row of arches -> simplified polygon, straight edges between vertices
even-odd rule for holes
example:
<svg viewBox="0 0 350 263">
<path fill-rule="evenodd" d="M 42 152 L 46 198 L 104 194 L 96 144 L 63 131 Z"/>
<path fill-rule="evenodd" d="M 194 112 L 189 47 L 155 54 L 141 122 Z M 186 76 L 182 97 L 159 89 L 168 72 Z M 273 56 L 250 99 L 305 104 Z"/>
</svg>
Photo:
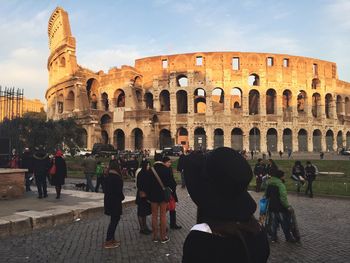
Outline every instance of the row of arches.
<svg viewBox="0 0 350 263">
<path fill-rule="evenodd" d="M 292 129 L 287 128 L 283 130 L 282 139 L 282 149 L 278 149 L 278 133 L 276 129 L 271 128 L 266 131 L 265 142 L 267 151 L 276 152 L 280 150 L 286 151 L 289 149 L 294 151 L 305 152 L 309 151 L 319 152 L 323 150 L 322 145 L 324 142 L 326 151 L 334 151 L 344 147 L 350 148 L 350 132 L 346 132 L 346 141 L 344 146 L 343 137 L 343 133 L 341 130 L 335 135 L 333 131 L 329 130 L 323 135 L 319 129 L 314 129 L 311 135 L 304 129 L 300 129 L 294 139 Z M 187 128 L 181 127 L 177 130 L 175 138 L 172 138 L 171 133 L 168 129 L 163 129 L 159 132 L 158 143 L 155 147 L 162 149 L 177 144 L 181 144 L 188 149 L 189 139 L 189 134 Z M 116 129 L 113 134 L 113 142 L 105 129 L 101 133 L 103 143 L 113 143 L 116 149 L 121 150 L 125 150 L 125 145 L 126 135 L 122 129 Z M 193 149 L 204 149 L 208 148 L 207 141 L 207 133 L 203 127 L 197 127 L 194 131 L 193 136 L 194 142 Z M 248 137 L 249 151 L 261 151 L 261 131 L 255 127 L 249 130 Z M 130 134 L 130 146 L 134 149 L 143 149 L 144 145 L 144 132 L 139 128 L 134 128 Z M 231 131 L 231 147 L 237 150 L 244 150 L 243 139 L 245 135 L 242 129 L 234 127 Z M 224 146 L 224 130 L 220 128 L 216 128 L 213 132 L 213 148 Z M 297 140 L 297 149 L 293 149 L 293 139 Z M 308 149 L 308 141 L 312 139 L 312 149 Z M 336 139 L 336 144 L 333 143 Z"/>
</svg>

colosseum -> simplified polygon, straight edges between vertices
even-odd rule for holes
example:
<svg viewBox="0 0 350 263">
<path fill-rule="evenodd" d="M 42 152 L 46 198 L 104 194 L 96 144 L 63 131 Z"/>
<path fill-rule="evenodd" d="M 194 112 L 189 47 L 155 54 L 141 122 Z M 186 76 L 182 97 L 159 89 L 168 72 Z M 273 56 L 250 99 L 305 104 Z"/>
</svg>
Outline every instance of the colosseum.
<svg viewBox="0 0 350 263">
<path fill-rule="evenodd" d="M 58 6 L 49 18 L 48 29 L 50 55 L 48 59 L 49 83 L 46 95 L 48 106 L 48 118 L 55 119 L 74 117 L 84 129 L 82 136 L 86 147 L 91 149 L 94 143 L 109 143 L 114 145 L 116 149 L 158 149 L 180 143 L 186 148 L 195 148 L 211 149 L 221 146 L 227 146 L 235 149 L 265 152 L 288 151 L 335 151 L 343 147 L 350 148 L 350 83 L 339 80 L 335 63 L 317 59 L 283 54 L 236 52 L 202 52 L 186 54 L 165 55 L 136 59 L 135 65 L 112 68 L 106 73 L 102 71 L 94 72 L 77 64 L 76 53 L 76 42 L 71 32 L 68 13 Z"/>
</svg>

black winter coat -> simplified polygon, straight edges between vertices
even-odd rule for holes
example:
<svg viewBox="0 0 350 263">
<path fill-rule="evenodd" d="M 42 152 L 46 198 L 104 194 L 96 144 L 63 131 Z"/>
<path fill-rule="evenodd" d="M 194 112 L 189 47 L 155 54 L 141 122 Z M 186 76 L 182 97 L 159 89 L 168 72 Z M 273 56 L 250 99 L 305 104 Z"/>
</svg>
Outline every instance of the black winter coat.
<svg viewBox="0 0 350 263">
<path fill-rule="evenodd" d="M 155 175 L 150 171 L 152 170 L 146 170 L 142 169 L 137 175 L 137 191 L 135 203 L 139 205 L 141 200 L 140 193 L 138 192 L 142 191 L 146 193 L 147 193 L 148 186 L 150 178 Z"/>
<path fill-rule="evenodd" d="M 122 202 L 125 198 L 125 197 L 123 193 L 123 182 L 120 175 L 111 171 L 109 171 L 109 173 L 107 177 L 105 177 L 104 182 L 104 212 L 106 215 L 113 216 L 117 216 L 122 214 Z"/>
<path fill-rule="evenodd" d="M 22 157 L 21 168 L 28 169 L 28 173 L 33 173 L 33 160 L 34 162 L 32 154 L 29 152 L 24 152 Z"/>
<path fill-rule="evenodd" d="M 64 185 L 65 183 L 65 179 L 67 176 L 67 168 L 65 160 L 61 157 L 55 157 L 54 161 L 56 166 L 56 174 L 51 177 L 51 185 L 58 186 Z M 51 164 L 52 167 L 53 163 L 53 161 Z"/>
<path fill-rule="evenodd" d="M 40 152 L 33 155 L 33 171 L 35 176 L 39 176 L 41 177 L 45 176 L 45 178 L 48 174 L 48 173 L 50 166 L 50 162 L 49 158 L 47 154 L 42 152 Z"/>
<path fill-rule="evenodd" d="M 148 188 L 146 191 L 147 197 L 148 195 L 148 200 L 155 203 L 160 203 L 165 201 L 164 198 L 163 191 L 158 181 L 154 175 L 152 174 L 149 178 Z M 155 162 L 153 168 L 154 166 L 154 168 L 158 174 L 165 188 L 166 187 L 170 187 L 171 189 L 172 184 L 171 180 L 172 176 L 171 174 L 171 170 L 167 167 L 161 162 Z"/>
</svg>

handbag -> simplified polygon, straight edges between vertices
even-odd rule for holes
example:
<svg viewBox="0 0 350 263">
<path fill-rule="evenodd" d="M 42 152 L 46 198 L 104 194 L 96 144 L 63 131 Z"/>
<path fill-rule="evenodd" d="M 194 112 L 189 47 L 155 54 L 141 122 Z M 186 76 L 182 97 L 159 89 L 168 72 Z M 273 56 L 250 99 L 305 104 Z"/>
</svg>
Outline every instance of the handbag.
<svg viewBox="0 0 350 263">
<path fill-rule="evenodd" d="M 52 176 L 56 174 L 56 169 L 57 171 L 55 163 L 55 158 L 53 161 L 53 164 L 49 170 L 49 175 Z"/>
<path fill-rule="evenodd" d="M 260 215 L 265 215 L 267 213 L 268 205 L 268 199 L 266 197 L 262 197 L 259 202 L 260 211 Z"/>
<path fill-rule="evenodd" d="M 154 168 L 152 166 L 151 169 L 153 173 L 160 185 L 163 191 L 164 198 L 165 202 L 169 202 L 171 197 L 172 191 L 169 187 L 164 187 L 164 185 L 161 180 L 158 174 Z"/>
<path fill-rule="evenodd" d="M 168 210 L 171 211 L 175 211 L 176 207 L 176 203 L 175 198 L 171 195 L 168 205 Z"/>
</svg>

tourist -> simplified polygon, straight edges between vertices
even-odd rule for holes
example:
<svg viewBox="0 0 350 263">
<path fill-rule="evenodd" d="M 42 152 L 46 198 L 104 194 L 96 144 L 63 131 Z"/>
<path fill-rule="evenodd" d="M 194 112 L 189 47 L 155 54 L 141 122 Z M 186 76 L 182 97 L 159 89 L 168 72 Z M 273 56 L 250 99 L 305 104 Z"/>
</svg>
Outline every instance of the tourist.
<svg viewBox="0 0 350 263">
<path fill-rule="evenodd" d="M 263 177 L 265 174 L 266 169 L 265 164 L 264 164 L 262 159 L 260 157 L 254 168 L 254 174 L 256 178 L 256 192 L 260 192 L 261 190 L 261 186 L 263 179 Z"/>
<path fill-rule="evenodd" d="M 265 195 L 269 201 L 268 212 L 268 221 L 269 233 L 271 236 L 271 241 L 276 243 L 277 239 L 277 230 L 279 225 L 281 225 L 283 231 L 287 242 L 294 242 L 296 241 L 291 234 L 290 223 L 290 215 L 289 210 L 291 210 L 291 207 L 288 202 L 286 188 L 284 184 L 284 172 L 280 170 L 274 170 L 268 183 Z"/>
<path fill-rule="evenodd" d="M 47 183 L 46 178 L 48 175 L 49 170 L 50 166 L 50 160 L 48 156 L 43 147 L 44 146 L 39 146 L 33 156 L 33 172 L 35 177 L 35 181 L 37 186 L 38 192 L 38 197 L 39 199 L 48 197 L 47 190 Z"/>
<path fill-rule="evenodd" d="M 304 168 L 301 163 L 300 161 L 296 161 L 295 164 L 292 169 L 292 178 L 295 182 L 296 180 L 297 189 L 298 194 L 300 192 L 300 188 L 304 185 L 305 179 L 305 172 Z"/>
<path fill-rule="evenodd" d="M 123 182 L 118 162 L 112 162 L 109 168 L 108 174 L 105 179 L 104 196 L 104 213 L 110 217 L 110 222 L 108 227 L 107 232 L 106 240 L 104 244 L 104 248 L 115 248 L 120 246 L 120 241 L 115 241 L 115 231 L 118 224 L 120 220 L 120 216 L 122 215 L 122 202 L 125 198 L 123 192 Z"/>
<path fill-rule="evenodd" d="M 151 214 L 151 205 L 149 201 L 148 200 L 146 192 L 147 192 L 148 184 L 150 177 L 153 176 L 153 175 L 150 169 L 151 165 L 149 161 L 148 160 L 144 160 L 141 164 L 141 169 L 137 171 L 136 176 L 136 182 L 137 190 L 136 199 L 135 203 L 137 204 L 137 214 L 140 227 L 140 233 L 148 235 L 149 234 L 153 232 L 148 228 L 147 223 L 147 216 Z"/>
<path fill-rule="evenodd" d="M 321 151 L 320 154 L 320 159 L 323 160 L 324 158 L 324 152 Z"/>
<path fill-rule="evenodd" d="M 95 192 L 99 192 L 99 188 L 100 186 L 102 187 L 102 191 L 104 191 L 104 168 L 101 162 L 99 160 L 97 163 L 96 170 L 95 175 L 96 173 L 96 181 Z"/>
<path fill-rule="evenodd" d="M 181 153 L 179 157 L 177 167 L 177 171 L 180 172 L 181 176 L 181 187 L 184 188 L 186 187 L 184 176 L 184 164 L 186 156 L 184 152 L 185 151 L 181 151 Z"/>
<path fill-rule="evenodd" d="M 87 154 L 86 153 L 86 157 L 83 161 L 82 166 L 84 168 L 84 172 L 86 180 L 86 190 L 88 193 L 90 189 L 91 192 L 95 192 L 95 189 L 92 182 L 92 178 L 95 174 L 96 172 L 96 168 L 97 164 L 95 159 L 93 155 Z"/>
<path fill-rule="evenodd" d="M 292 151 L 289 147 L 288 149 L 288 159 L 290 159 L 292 154 Z"/>
<path fill-rule="evenodd" d="M 310 191 L 310 198 L 314 197 L 313 196 L 312 184 L 316 177 L 316 169 L 314 165 L 309 161 L 307 161 L 306 164 L 305 171 L 305 175 L 308 183 L 306 191 L 305 190 L 305 195 L 307 195 Z"/>
<path fill-rule="evenodd" d="M 65 184 L 65 179 L 67 176 L 67 168 L 65 160 L 63 158 L 63 153 L 59 150 L 57 150 L 52 162 L 51 166 L 54 165 L 55 165 L 56 169 L 56 171 L 54 175 L 51 175 L 51 185 L 55 186 L 56 194 L 56 199 L 60 199 L 62 186 L 63 185 Z"/>
<path fill-rule="evenodd" d="M 188 156 L 185 168 L 185 176 L 187 188 L 191 198 L 197 206 L 197 224 L 192 228 L 185 241 L 183 247 L 183 255 L 182 262 L 186 263 L 199 262 L 238 262 L 242 263 L 249 262 L 266 262 L 269 255 L 269 246 L 266 233 L 254 216 L 257 206 L 254 200 L 246 190 L 253 176 L 251 168 L 248 162 L 237 152 L 231 148 L 221 147 L 206 155 L 198 153 L 193 153 Z"/>
<path fill-rule="evenodd" d="M 178 198 L 176 192 L 176 188 L 177 184 L 174 178 L 173 171 L 171 165 L 171 161 L 169 157 L 168 156 L 164 156 L 162 160 L 163 164 L 169 169 L 170 173 L 170 178 L 171 180 L 170 187 L 172 191 L 171 198 L 168 206 L 170 218 L 170 228 L 173 229 L 181 229 L 182 227 L 176 224 L 176 202 L 178 202 Z"/>
<path fill-rule="evenodd" d="M 282 158 L 283 154 L 282 150 L 280 150 L 279 153 L 280 158 Z"/>
<path fill-rule="evenodd" d="M 166 229 L 166 212 L 168 203 L 165 201 L 163 188 L 157 178 L 157 174 L 164 187 L 171 187 L 171 176 L 170 171 L 163 163 L 161 154 L 156 153 L 154 157 L 155 162 L 152 171 L 152 175 L 149 179 L 149 186 L 147 192 L 148 200 L 151 200 L 152 218 L 153 242 L 159 242 L 159 237 L 158 232 L 160 232 L 160 240 L 162 243 L 166 243 L 171 239 L 167 236 Z M 158 226 L 159 226 L 158 217 L 160 217 L 160 230 Z"/>
<path fill-rule="evenodd" d="M 272 154 L 270 150 L 268 150 L 268 155 L 270 160 L 272 155 Z"/>
<path fill-rule="evenodd" d="M 33 172 L 33 157 L 29 149 L 30 148 L 25 148 L 22 157 L 21 168 L 26 169 L 29 171 L 25 172 L 25 184 L 26 192 L 32 191 L 31 190 L 30 186 L 31 184 L 31 179 Z"/>
<path fill-rule="evenodd" d="M 9 167 L 13 169 L 15 169 L 19 168 L 20 164 L 19 166 L 19 156 L 16 151 L 16 149 L 13 149 L 12 152 L 11 158 L 9 163 Z"/>
</svg>

